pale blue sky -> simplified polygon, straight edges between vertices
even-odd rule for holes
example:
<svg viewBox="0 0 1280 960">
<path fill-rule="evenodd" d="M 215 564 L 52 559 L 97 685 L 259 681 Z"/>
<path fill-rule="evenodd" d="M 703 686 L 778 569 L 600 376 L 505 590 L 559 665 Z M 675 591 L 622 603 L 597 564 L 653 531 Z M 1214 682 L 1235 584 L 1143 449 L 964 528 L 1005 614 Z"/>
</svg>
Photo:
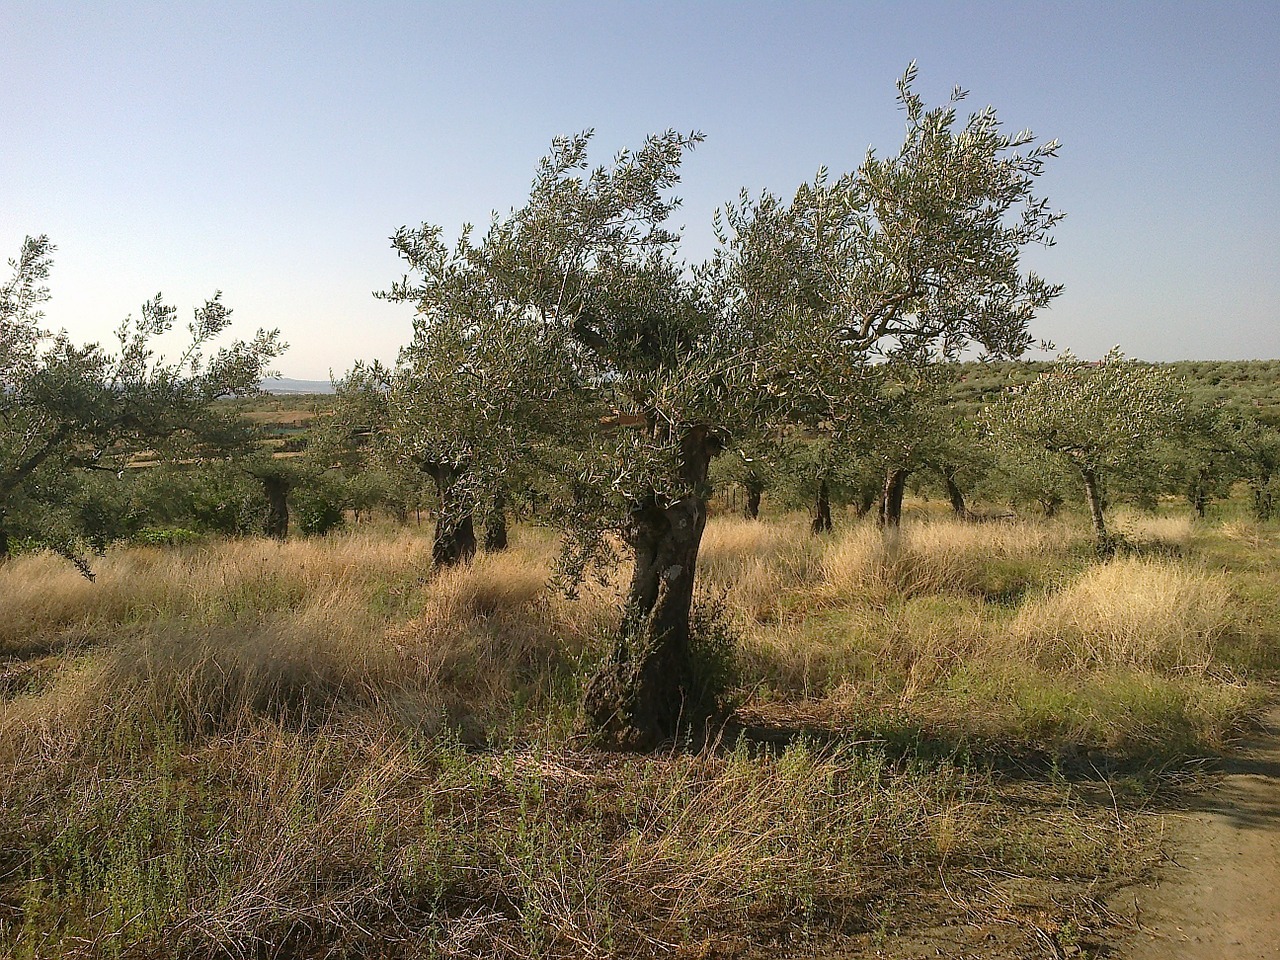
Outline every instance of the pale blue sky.
<svg viewBox="0 0 1280 960">
<path fill-rule="evenodd" d="M 659 128 L 702 129 L 708 140 L 687 162 L 677 222 L 686 224 L 686 256 L 700 258 L 711 249 L 710 213 L 744 187 L 789 193 L 822 163 L 837 171 L 855 167 L 869 145 L 891 152 L 901 140 L 892 84 L 914 57 L 926 100 L 941 101 L 957 82 L 971 91 L 971 107 L 993 103 L 1006 123 L 1065 143 L 1041 184 L 1055 206 L 1067 212 L 1055 249 L 1034 253 L 1036 268 L 1068 289 L 1032 332 L 1089 357 L 1114 345 L 1148 359 L 1280 357 L 1280 3 L 276 3 L 40 3 L 0 0 L 0 253 L 13 257 L 25 233 L 48 233 L 59 247 L 48 316 L 81 340 L 100 339 L 157 289 L 184 312 L 219 287 L 245 335 L 258 325 L 279 326 L 293 346 L 278 364 L 286 376 L 321 379 L 361 358 L 391 359 L 410 332 L 410 309 L 371 298 L 401 273 L 386 237 L 400 224 L 478 222 L 521 201 L 537 160 L 554 135 L 594 126 L 599 159 Z"/>
</svg>

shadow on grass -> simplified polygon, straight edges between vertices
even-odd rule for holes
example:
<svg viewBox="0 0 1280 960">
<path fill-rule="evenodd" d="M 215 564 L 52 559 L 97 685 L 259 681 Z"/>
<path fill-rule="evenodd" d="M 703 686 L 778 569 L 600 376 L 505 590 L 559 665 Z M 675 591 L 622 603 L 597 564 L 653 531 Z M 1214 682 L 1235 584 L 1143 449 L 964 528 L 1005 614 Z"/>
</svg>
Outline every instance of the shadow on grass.
<svg viewBox="0 0 1280 960">
<path fill-rule="evenodd" d="M 1190 812 L 1205 813 L 1220 817 L 1235 829 L 1280 832 L 1280 706 L 1274 706 L 1243 739 L 1220 757 L 1214 757 L 1206 767 L 1214 776 L 1204 784 L 1205 788 L 1190 792 L 1178 806 Z"/>
<path fill-rule="evenodd" d="M 1107 783 L 1119 780 L 1145 785 L 1144 794 L 1160 785 L 1181 784 L 1193 778 L 1195 770 L 1211 766 L 1220 758 L 1156 746 L 1119 749 L 1071 744 L 1046 746 L 957 730 L 907 723 L 881 728 L 813 723 L 744 722 L 733 717 L 711 738 L 704 739 L 701 744 L 730 749 L 744 747 L 762 753 L 779 753 L 800 741 L 820 749 L 861 745 L 879 751 L 894 764 L 948 764 L 985 771 L 1004 779 L 1080 783 Z"/>
</svg>

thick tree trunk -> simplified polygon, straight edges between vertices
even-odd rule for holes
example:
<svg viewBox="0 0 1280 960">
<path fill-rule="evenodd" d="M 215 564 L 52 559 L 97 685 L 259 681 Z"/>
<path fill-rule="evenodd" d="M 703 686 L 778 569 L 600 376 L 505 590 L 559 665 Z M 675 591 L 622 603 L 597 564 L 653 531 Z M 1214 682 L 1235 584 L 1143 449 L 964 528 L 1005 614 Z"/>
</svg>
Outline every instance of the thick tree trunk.
<svg viewBox="0 0 1280 960">
<path fill-rule="evenodd" d="M 1106 527 L 1102 499 L 1095 470 L 1090 467 L 1081 467 L 1081 473 L 1091 517 L 1095 540 L 1095 547 L 1100 557 L 1111 557 L 1115 551 L 1115 546 L 1108 534 Z"/>
<path fill-rule="evenodd" d="M 587 685 L 583 707 L 586 722 L 600 738 L 636 749 L 650 748 L 677 735 L 683 725 L 700 718 L 711 705 L 698 702 L 690 642 L 690 620 L 698 554 L 707 515 L 709 465 L 720 446 L 704 427 L 687 432 L 681 443 L 681 475 L 689 493 L 664 505 L 653 493 L 632 513 L 626 538 L 636 557 L 618 640 L 610 656 Z"/>
<path fill-rule="evenodd" d="M 830 502 L 830 494 L 828 478 L 824 475 L 819 482 L 815 497 L 812 525 L 811 529 L 814 534 L 829 532 L 833 529 Z"/>
<path fill-rule="evenodd" d="M 868 487 L 864 486 L 859 492 L 854 504 L 856 514 L 860 518 L 866 515 L 875 505 L 878 499 L 878 495 L 877 491 Z"/>
<path fill-rule="evenodd" d="M 880 526 L 886 528 L 895 528 L 900 526 L 903 500 L 905 492 L 905 485 L 908 475 L 908 471 L 900 468 L 892 468 L 887 470 L 881 504 Z"/>
<path fill-rule="evenodd" d="M 742 483 L 746 494 L 743 510 L 743 514 L 745 518 L 754 520 L 759 518 L 761 499 L 764 488 L 764 482 L 756 478 L 749 478 Z"/>
<path fill-rule="evenodd" d="M 449 567 L 464 563 L 470 563 L 476 553 L 476 542 L 472 507 L 465 499 L 460 488 L 463 470 L 448 465 L 427 463 L 422 468 L 431 476 L 436 486 L 439 502 L 432 549 L 433 564 L 438 567 Z"/>
<path fill-rule="evenodd" d="M 506 501 L 504 488 L 499 486 L 494 495 L 490 512 L 486 519 L 484 542 L 484 548 L 486 552 L 499 552 L 508 548 L 508 532 L 506 514 Z"/>
<path fill-rule="evenodd" d="M 944 473 L 944 481 L 947 494 L 954 514 L 961 519 L 968 519 L 970 515 L 962 492 L 956 481 L 954 472 L 949 470 Z"/>
<path fill-rule="evenodd" d="M 287 498 L 291 485 L 285 478 L 271 475 L 260 477 L 267 500 L 267 514 L 265 524 L 265 535 L 278 540 L 285 540 L 288 534 L 289 515 Z"/>
</svg>

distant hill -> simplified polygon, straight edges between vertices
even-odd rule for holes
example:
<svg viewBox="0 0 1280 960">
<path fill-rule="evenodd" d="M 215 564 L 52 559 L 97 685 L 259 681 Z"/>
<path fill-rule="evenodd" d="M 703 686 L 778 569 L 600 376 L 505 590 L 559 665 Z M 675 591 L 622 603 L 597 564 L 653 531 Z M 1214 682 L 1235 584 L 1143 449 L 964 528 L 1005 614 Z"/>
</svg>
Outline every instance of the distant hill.
<svg viewBox="0 0 1280 960">
<path fill-rule="evenodd" d="M 334 390 L 331 382 L 327 380 L 301 380 L 281 377 L 277 378 L 273 377 L 263 379 L 260 384 L 261 390 L 267 393 L 276 394 L 332 394 Z"/>
</svg>

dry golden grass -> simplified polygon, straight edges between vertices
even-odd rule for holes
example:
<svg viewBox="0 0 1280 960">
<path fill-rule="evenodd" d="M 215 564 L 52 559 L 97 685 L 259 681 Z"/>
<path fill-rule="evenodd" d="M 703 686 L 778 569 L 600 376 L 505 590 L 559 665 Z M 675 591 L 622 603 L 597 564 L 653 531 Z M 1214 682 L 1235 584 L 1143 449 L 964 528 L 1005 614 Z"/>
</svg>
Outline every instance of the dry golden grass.
<svg viewBox="0 0 1280 960">
<path fill-rule="evenodd" d="M 728 606 L 745 622 L 775 620 L 785 608 L 789 596 L 810 586 L 818 575 L 825 542 L 809 534 L 805 517 L 789 517 L 779 522 L 765 523 L 733 517 L 718 517 L 708 523 L 699 555 L 699 577 L 711 595 L 723 595 Z"/>
<path fill-rule="evenodd" d="M 193 553 L 175 550 L 166 564 L 159 549 L 123 551 L 106 559 L 97 584 L 71 578 L 55 583 L 61 602 L 42 602 L 32 585 L 39 575 L 53 572 L 44 557 L 24 558 L 4 572 L 10 582 L 27 588 L 18 596 L 20 614 L 47 647 L 93 641 L 88 656 L 70 662 L 37 695 L 0 702 L 0 740 L 24 739 L 15 729 L 52 724 L 71 736 L 79 729 L 92 731 L 103 714 L 149 716 L 204 731 L 235 727 L 263 715 L 313 726 L 344 710 L 387 713 L 411 728 L 432 731 L 460 725 L 475 739 L 510 716 L 513 702 L 540 704 L 577 669 L 577 660 L 616 617 L 616 599 L 605 591 L 588 589 L 575 603 L 548 588 L 553 551 L 536 536 L 499 555 L 482 555 L 470 566 L 424 576 L 430 542 L 406 535 L 389 540 L 363 534 L 281 545 L 262 541 L 237 541 Z M 105 596 L 95 605 L 84 600 L 99 588 Z"/>
<path fill-rule="evenodd" d="M 255 538 L 229 541 L 206 547 L 127 547 L 114 549 L 94 563 L 96 582 L 87 581 L 61 559 L 47 553 L 21 557 L 0 566 L 0 595 L 5 597 L 6 615 L 0 623 L 0 651 L 37 649 L 61 642 L 110 640 L 118 626 L 179 619 L 199 624 L 224 624 L 313 603 L 333 594 L 362 599 L 375 608 L 404 595 L 429 572 L 430 544 L 423 537 L 406 532 L 389 537 L 381 532 L 354 532 L 317 540 L 294 540 L 283 543 Z"/>
<path fill-rule="evenodd" d="M 1182 551 L 1190 546 L 1197 532 L 1197 523 L 1190 514 L 1162 515 L 1122 509 L 1116 511 L 1112 521 L 1112 527 L 1127 540 L 1144 548 L 1169 551 Z"/>
<path fill-rule="evenodd" d="M 1001 523 L 976 524 L 950 520 L 934 520 L 884 532 L 868 524 L 849 528 L 828 548 L 822 560 L 824 592 L 839 602 L 874 598 L 882 601 L 891 596 L 913 596 L 931 593 L 979 593 L 993 587 L 997 591 L 1003 589 L 996 576 L 1001 565 L 1027 564 L 1062 552 L 1078 535 L 1057 524 Z"/>
<path fill-rule="evenodd" d="M 1232 600 L 1223 578 L 1167 561 L 1122 558 L 1092 568 L 1063 589 L 1024 605 L 1009 630 L 1011 657 L 1065 672 L 1120 667 L 1160 671 L 1206 673 L 1214 667 L 1216 650 L 1233 625 Z"/>
<path fill-rule="evenodd" d="M 722 596 L 740 637 L 747 719 L 790 717 L 846 733 L 851 744 L 820 750 L 802 741 L 769 756 L 742 749 L 621 758 L 567 747 L 581 680 L 619 616 L 619 589 L 588 583 L 574 602 L 547 587 L 556 544 L 543 532 L 518 530 L 512 550 L 455 570 L 431 572 L 426 538 L 377 530 L 281 545 L 262 541 L 112 551 L 92 585 L 51 557 L 23 557 L 0 568 L 0 650 L 60 653 L 24 661 L 20 681 L 0 690 L 0 905 L 18 904 L 20 925 L 0 918 L 0 952 L 38 956 L 93 955 L 118 942 L 140 955 L 298 955 L 645 956 L 713 943 L 776 946 L 778 937 L 867 931 L 904 896 L 976 910 L 994 872 L 1084 876 L 1087 886 L 1137 856 L 1136 832 L 1110 792 L 1096 811 L 1065 790 L 1033 805 L 1003 800 L 995 781 L 937 760 L 897 766 L 885 757 L 932 740 L 981 747 L 1196 751 L 1218 743 L 1254 702 L 1222 653 L 1243 627 L 1230 575 L 1201 569 L 1194 550 L 1209 530 L 1150 522 L 1130 540 L 1181 544 L 1172 557 L 1092 564 L 1083 525 L 974 524 L 916 518 L 888 537 L 868 524 L 816 539 L 801 516 L 765 524 L 717 517 L 708 527 L 700 568 L 711 597 Z"/>
</svg>

